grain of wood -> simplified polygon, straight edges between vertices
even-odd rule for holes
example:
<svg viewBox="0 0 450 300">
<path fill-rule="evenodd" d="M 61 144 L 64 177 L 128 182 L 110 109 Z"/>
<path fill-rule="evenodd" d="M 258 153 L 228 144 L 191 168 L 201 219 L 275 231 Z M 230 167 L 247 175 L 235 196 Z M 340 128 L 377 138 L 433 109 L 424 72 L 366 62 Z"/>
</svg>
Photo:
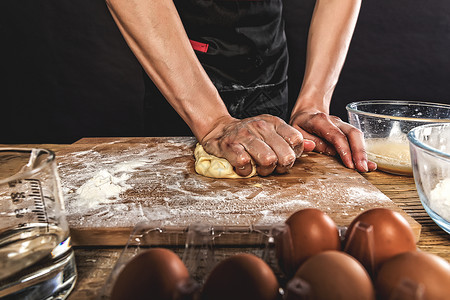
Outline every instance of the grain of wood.
<svg viewBox="0 0 450 300">
<path fill-rule="evenodd" d="M 313 153 L 299 159 L 288 174 L 242 179 L 232 179 L 218 180 L 201 176 L 195 173 L 193 151 L 196 142 L 194 138 L 182 137 L 164 138 L 84 139 L 78 143 L 61 148 L 57 152 L 60 173 L 65 192 L 68 220 L 73 233 L 74 245 L 125 245 L 130 230 L 138 221 L 152 222 L 163 226 L 186 227 L 193 223 L 203 223 L 215 226 L 268 226 L 283 222 L 295 211 L 309 207 L 317 208 L 327 213 L 340 226 L 347 226 L 359 214 L 365 210 L 377 207 L 385 207 L 399 212 L 404 215 L 418 237 L 420 233 L 420 225 L 385 195 L 357 172 L 343 167 L 335 158 Z M 115 174 L 115 168 L 124 163 L 139 166 L 127 171 L 130 178 L 126 180 L 126 185 L 133 187 L 120 194 L 120 198 L 113 201 L 104 198 L 100 204 L 89 208 L 90 204 L 82 201 L 76 191 L 99 170 L 104 169 Z M 403 190 L 408 191 L 409 187 L 405 186 Z M 116 176 L 124 176 L 121 172 Z M 121 232 L 122 227 L 127 233 Z"/>
</svg>

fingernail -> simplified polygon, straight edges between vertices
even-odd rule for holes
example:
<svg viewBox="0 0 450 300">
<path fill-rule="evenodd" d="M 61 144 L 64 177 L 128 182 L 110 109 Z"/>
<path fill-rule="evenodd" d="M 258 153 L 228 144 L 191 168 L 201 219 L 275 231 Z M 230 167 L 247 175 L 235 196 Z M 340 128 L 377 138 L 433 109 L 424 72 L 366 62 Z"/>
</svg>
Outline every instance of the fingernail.
<svg viewBox="0 0 450 300">
<path fill-rule="evenodd" d="M 363 167 L 364 171 L 369 172 L 369 166 L 367 165 L 367 161 L 364 160 L 363 163 Z"/>
<path fill-rule="evenodd" d="M 297 158 L 299 158 L 303 152 L 303 145 L 298 145 L 294 147 L 293 150 L 295 154 L 296 159 Z"/>
<path fill-rule="evenodd" d="M 361 165 L 364 171 L 367 172 L 368 172 L 368 166 L 367 161 L 363 160 L 365 161 L 361 161 Z"/>
</svg>

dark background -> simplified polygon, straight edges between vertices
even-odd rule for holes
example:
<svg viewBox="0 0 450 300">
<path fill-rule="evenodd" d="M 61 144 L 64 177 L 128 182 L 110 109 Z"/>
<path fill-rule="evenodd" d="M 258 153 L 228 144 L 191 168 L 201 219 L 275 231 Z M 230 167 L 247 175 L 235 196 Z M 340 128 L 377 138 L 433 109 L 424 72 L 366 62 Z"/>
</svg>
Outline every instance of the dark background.
<svg viewBox="0 0 450 300">
<path fill-rule="evenodd" d="M 161 136 L 189 134 L 184 125 L 166 102 L 158 97 L 149 97 L 156 93 L 139 64 L 125 43 L 102 0 L 1 0 L 0 5 L 0 68 L 2 75 L 0 90 L 1 107 L 0 126 L 0 143 L 70 143 L 82 137 L 91 136 Z M 432 102 L 449 103 L 448 82 L 450 75 L 450 0 L 367 0 L 362 3 L 361 12 L 346 62 L 333 97 L 331 112 L 347 120 L 345 107 L 347 103 L 360 100 L 377 99 L 419 100 Z M 314 0 L 284 0 L 286 25 L 290 57 L 289 83 L 291 101 L 296 97 L 302 80 L 307 33 Z"/>
</svg>

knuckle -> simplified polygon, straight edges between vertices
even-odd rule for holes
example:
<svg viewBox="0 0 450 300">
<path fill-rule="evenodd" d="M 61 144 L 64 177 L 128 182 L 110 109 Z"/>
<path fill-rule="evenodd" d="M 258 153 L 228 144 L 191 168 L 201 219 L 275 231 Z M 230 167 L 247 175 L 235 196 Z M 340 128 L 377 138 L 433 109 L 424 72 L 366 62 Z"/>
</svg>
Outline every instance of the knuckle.
<svg viewBox="0 0 450 300">
<path fill-rule="evenodd" d="M 247 165 L 251 162 L 250 158 L 245 155 L 241 154 L 236 157 L 236 163 L 235 167 L 241 168 Z"/>
<path fill-rule="evenodd" d="M 319 112 L 314 114 L 313 119 L 322 121 L 327 120 L 329 119 L 329 115 L 323 112 Z"/>
<path fill-rule="evenodd" d="M 260 120 L 255 120 L 252 122 L 252 126 L 256 128 L 258 131 L 262 130 L 266 130 L 267 126 L 268 128 L 268 123 L 264 120 L 258 119 Z"/>
<path fill-rule="evenodd" d="M 277 124 L 286 124 L 286 122 L 282 119 L 279 117 L 271 115 L 270 117 L 272 122 L 276 123 Z"/>
<path fill-rule="evenodd" d="M 338 144 L 338 143 L 343 141 L 347 141 L 347 137 L 343 133 L 338 131 L 334 134 L 331 134 L 329 139 L 332 144 Z"/>
<path fill-rule="evenodd" d="M 248 128 L 244 127 L 246 128 L 240 128 L 237 132 L 237 136 L 241 138 L 244 138 L 246 140 L 251 139 L 249 138 L 253 137 L 253 134 Z"/>
<path fill-rule="evenodd" d="M 355 135 L 353 136 L 363 137 L 363 132 L 357 128 L 356 127 L 352 127 L 351 129 L 350 127 L 349 134 L 350 135 Z"/>
<path fill-rule="evenodd" d="M 265 154 L 267 155 L 262 155 L 259 159 L 259 165 L 263 167 L 270 167 L 276 165 L 278 160 L 276 156 L 277 155 L 271 154 Z"/>
<path fill-rule="evenodd" d="M 276 116 L 267 114 L 264 114 L 260 116 L 265 120 L 266 120 L 271 123 L 276 124 L 274 125 L 286 124 L 286 122 L 282 119 Z"/>
<path fill-rule="evenodd" d="M 329 117 L 332 121 L 337 122 L 341 122 L 342 121 L 341 118 L 338 117 L 333 115 L 330 115 Z"/>
<path fill-rule="evenodd" d="M 234 140 L 228 137 L 227 137 L 223 139 L 220 145 L 221 152 L 222 151 L 230 151 L 230 150 L 234 152 L 238 152 L 237 149 L 236 144 Z"/>
<path fill-rule="evenodd" d="M 303 143 L 303 135 L 298 131 L 296 129 L 290 137 L 288 137 L 288 142 L 289 140 L 290 144 L 295 146 L 299 145 Z"/>
</svg>

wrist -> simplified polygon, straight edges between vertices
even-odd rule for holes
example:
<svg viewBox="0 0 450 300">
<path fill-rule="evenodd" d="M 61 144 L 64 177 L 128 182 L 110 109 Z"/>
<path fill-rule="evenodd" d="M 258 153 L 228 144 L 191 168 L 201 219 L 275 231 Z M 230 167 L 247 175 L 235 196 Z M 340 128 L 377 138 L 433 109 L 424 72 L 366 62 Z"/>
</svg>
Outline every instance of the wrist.
<svg viewBox="0 0 450 300">
<path fill-rule="evenodd" d="M 320 101 L 320 100 L 308 98 L 298 98 L 298 99 L 291 112 L 291 120 L 297 115 L 299 114 L 308 112 L 309 113 L 322 113 L 329 114 L 329 105 Z"/>
<path fill-rule="evenodd" d="M 215 88 L 210 90 L 210 94 L 205 90 L 200 94 L 195 95 L 195 101 L 188 101 L 191 105 L 186 105 L 184 113 L 186 122 L 199 142 L 203 141 L 204 138 L 219 127 L 229 119 L 235 119 L 230 115 L 217 90 Z"/>
<path fill-rule="evenodd" d="M 320 89 L 314 85 L 309 84 L 305 84 L 302 88 L 297 99 L 297 101 L 293 109 L 293 112 L 302 111 L 312 111 L 323 112 L 329 114 L 329 108 L 331 101 L 332 94 L 334 90 L 334 86 L 330 88 L 324 89 L 325 88 Z"/>
<path fill-rule="evenodd" d="M 219 124 L 221 119 L 231 118 L 226 107 L 217 90 L 209 79 L 201 78 L 196 81 L 191 81 L 185 80 L 183 86 L 171 85 L 172 89 L 168 91 L 165 96 L 168 101 L 189 127 L 196 138 L 200 141 Z M 179 87 L 176 89 L 173 87 Z"/>
</svg>

